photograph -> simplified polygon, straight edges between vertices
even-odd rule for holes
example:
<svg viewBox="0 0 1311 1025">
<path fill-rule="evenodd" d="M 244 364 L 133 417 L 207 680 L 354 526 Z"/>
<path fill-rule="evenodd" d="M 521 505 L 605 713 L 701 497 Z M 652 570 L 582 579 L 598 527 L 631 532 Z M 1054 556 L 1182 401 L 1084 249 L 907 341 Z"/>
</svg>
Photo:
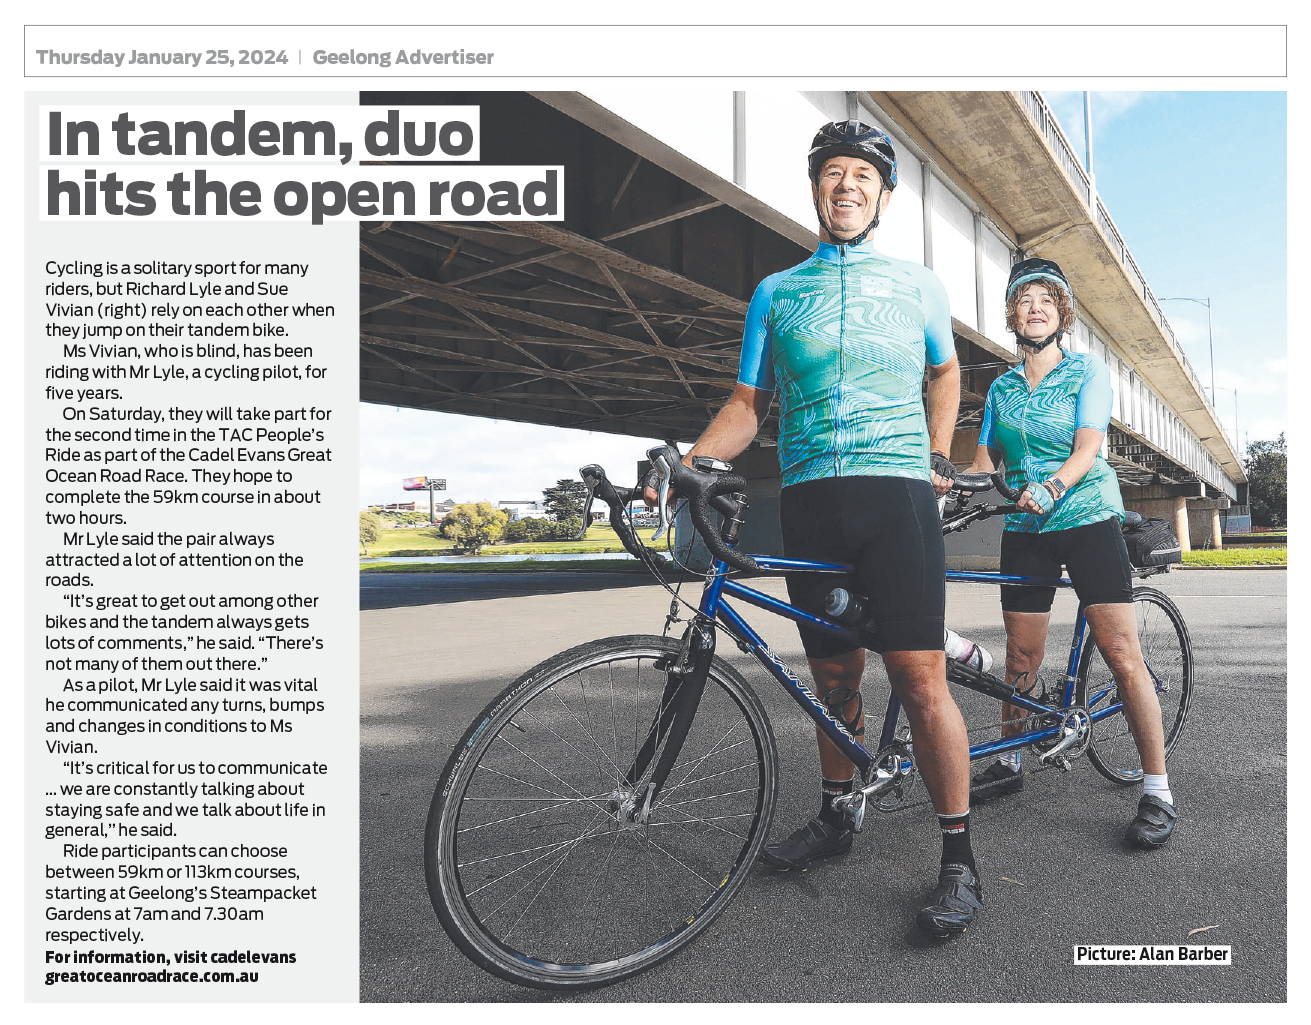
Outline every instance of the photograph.
<svg viewBox="0 0 1311 1025">
<path fill-rule="evenodd" d="M 782 77 L 728 85 L 672 79 L 644 90 L 601 78 L 577 91 L 360 91 L 359 105 L 380 112 L 446 108 L 476 119 L 477 162 L 459 150 L 459 133 L 406 131 L 393 162 L 424 165 L 451 217 L 359 222 L 360 788 L 360 1001 L 372 1003 L 1279 1003 L 1287 1001 L 1287 380 L 1288 93 L 1279 91 L 1037 89 L 878 91 L 851 75 L 850 88 L 804 91 Z"/>
</svg>

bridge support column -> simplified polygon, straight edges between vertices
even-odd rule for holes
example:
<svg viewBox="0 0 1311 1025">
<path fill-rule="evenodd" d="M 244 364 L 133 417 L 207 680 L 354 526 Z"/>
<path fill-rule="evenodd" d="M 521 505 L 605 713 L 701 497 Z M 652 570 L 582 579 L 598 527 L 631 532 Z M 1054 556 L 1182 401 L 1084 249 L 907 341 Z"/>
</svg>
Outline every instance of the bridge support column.
<svg viewBox="0 0 1311 1025">
<path fill-rule="evenodd" d="M 1125 507 L 1143 515 L 1164 518 L 1171 522 L 1185 552 L 1200 548 L 1222 548 L 1221 510 L 1229 509 L 1230 499 L 1226 497 L 1210 498 L 1197 494 L 1200 484 L 1139 485 L 1121 484 L 1121 492 Z"/>
<path fill-rule="evenodd" d="M 1230 500 L 1226 497 L 1212 499 L 1197 499 L 1188 501 L 1188 517 L 1192 548 L 1206 547 L 1216 549 L 1222 548 L 1222 532 L 1220 510 L 1229 508 Z"/>
<path fill-rule="evenodd" d="M 1170 521 L 1176 535 L 1180 539 L 1182 552 L 1192 551 L 1189 510 L 1186 500 L 1181 497 L 1146 499 L 1132 499 L 1125 497 L 1124 502 L 1126 509 L 1134 511 L 1145 517 L 1156 517 Z"/>
<path fill-rule="evenodd" d="M 1167 520 L 1171 524 L 1184 552 L 1191 551 L 1194 546 L 1191 542 L 1193 534 L 1190 530 L 1189 500 L 1200 500 L 1186 494 L 1186 490 L 1195 491 L 1198 485 L 1143 485 L 1121 484 L 1121 494 L 1126 510 L 1134 511 L 1145 517 L 1155 517 Z"/>
</svg>

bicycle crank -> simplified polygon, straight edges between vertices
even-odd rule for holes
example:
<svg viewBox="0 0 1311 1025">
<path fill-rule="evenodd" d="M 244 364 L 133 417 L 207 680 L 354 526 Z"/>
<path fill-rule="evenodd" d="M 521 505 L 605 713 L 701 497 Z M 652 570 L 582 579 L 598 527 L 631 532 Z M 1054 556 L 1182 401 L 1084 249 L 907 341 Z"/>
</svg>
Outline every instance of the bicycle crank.
<svg viewBox="0 0 1311 1025">
<path fill-rule="evenodd" d="M 1055 765 L 1067 772 L 1072 770 L 1072 760 L 1080 756 L 1087 750 L 1092 738 L 1091 719 L 1086 709 L 1077 706 L 1067 710 L 1062 718 L 1057 739 L 1053 745 L 1045 750 L 1036 747 L 1038 760 L 1042 765 Z"/>
<path fill-rule="evenodd" d="M 865 814 L 871 800 L 880 811 L 887 812 L 901 806 L 916 777 L 915 768 L 909 747 L 901 741 L 897 741 L 878 752 L 873 765 L 873 778 L 870 783 L 852 793 L 833 799 L 833 807 L 845 816 L 853 831 L 859 833 L 862 828 Z"/>
</svg>

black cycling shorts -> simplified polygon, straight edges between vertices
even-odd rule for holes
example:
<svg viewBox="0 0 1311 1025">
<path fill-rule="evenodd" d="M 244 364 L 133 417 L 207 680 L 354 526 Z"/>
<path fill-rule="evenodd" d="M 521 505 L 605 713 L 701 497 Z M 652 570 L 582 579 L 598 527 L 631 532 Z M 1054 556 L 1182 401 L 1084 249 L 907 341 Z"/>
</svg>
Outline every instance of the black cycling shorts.
<svg viewBox="0 0 1311 1025">
<path fill-rule="evenodd" d="M 1064 566 L 1083 606 L 1132 602 L 1132 570 L 1117 516 L 1096 523 L 1058 531 L 1031 533 L 1004 531 L 1001 548 L 1001 573 L 1007 575 L 1060 578 Z M 1004 585 L 1000 588 L 1003 611 L 1025 613 L 1046 613 L 1050 611 L 1056 588 Z"/>
<path fill-rule="evenodd" d="M 856 573 L 848 575 L 796 572 L 785 575 L 792 605 L 822 616 L 825 597 L 833 587 L 844 586 L 867 598 L 883 651 L 943 650 L 945 595 L 945 554 L 936 496 L 929 482 L 905 478 L 857 476 L 816 480 L 788 486 L 781 491 L 780 516 L 785 556 L 791 558 L 854 564 Z M 856 650 L 855 646 L 799 624 L 802 643 L 808 658 L 829 658 Z"/>
</svg>

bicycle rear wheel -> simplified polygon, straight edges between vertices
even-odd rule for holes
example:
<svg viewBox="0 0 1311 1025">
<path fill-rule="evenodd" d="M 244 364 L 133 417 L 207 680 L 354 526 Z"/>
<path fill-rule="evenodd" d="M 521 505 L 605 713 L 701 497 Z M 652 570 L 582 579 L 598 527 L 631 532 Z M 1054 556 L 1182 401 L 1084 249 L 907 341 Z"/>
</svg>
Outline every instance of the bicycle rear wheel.
<svg viewBox="0 0 1311 1025">
<path fill-rule="evenodd" d="M 1167 595 L 1150 587 L 1137 587 L 1133 593 L 1139 640 L 1145 662 L 1154 680 L 1161 709 L 1165 756 L 1168 760 L 1179 739 L 1188 714 L 1193 680 L 1193 661 L 1190 638 L 1181 613 Z M 1143 772 L 1139 754 L 1123 711 L 1094 722 L 1088 756 L 1095 768 L 1107 779 L 1124 786 L 1142 780 Z M 1076 703 L 1095 713 L 1120 701 L 1116 680 L 1091 638 L 1085 645 L 1078 673 Z"/>
<path fill-rule="evenodd" d="M 739 673 L 715 657 L 691 726 L 661 791 L 650 799 L 648 784 L 659 757 L 636 758 L 680 683 L 656 664 L 678 656 L 679 641 L 652 636 L 623 636 L 588 643 L 548 659 L 516 681 L 471 724 L 444 770 L 431 805 L 425 836 L 425 870 L 431 902 L 447 934 L 472 961 L 504 979 L 539 988 L 577 988 L 612 982 L 648 968 L 690 942 L 718 916 L 741 886 L 767 835 L 775 798 L 778 755 L 764 710 Z M 635 761 L 646 766 L 638 779 L 628 782 Z"/>
</svg>

